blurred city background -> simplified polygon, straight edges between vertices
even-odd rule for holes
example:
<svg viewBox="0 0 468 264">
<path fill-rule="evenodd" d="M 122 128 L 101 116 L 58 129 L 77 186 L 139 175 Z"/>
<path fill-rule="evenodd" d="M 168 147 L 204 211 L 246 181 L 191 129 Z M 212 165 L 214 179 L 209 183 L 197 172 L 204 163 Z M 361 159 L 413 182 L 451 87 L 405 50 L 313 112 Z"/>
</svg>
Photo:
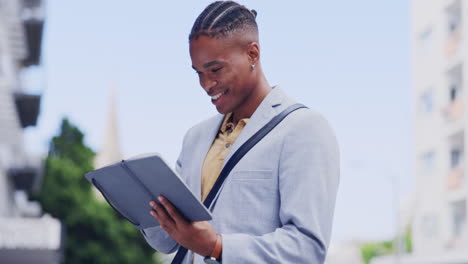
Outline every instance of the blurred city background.
<svg viewBox="0 0 468 264">
<path fill-rule="evenodd" d="M 137 230 L 113 212 L 84 179 L 83 174 L 95 168 L 142 153 L 157 152 L 173 165 L 181 148 L 183 135 L 191 126 L 215 114 L 216 110 L 200 86 L 192 68 L 188 50 L 188 35 L 195 18 L 212 1 L 120 1 L 0 0 L 0 263 L 166 263 L 171 257 L 158 254 L 146 244 Z M 258 12 L 263 67 L 270 84 L 281 86 L 288 94 L 321 113 L 329 120 L 337 135 L 341 152 L 341 179 L 327 264 L 446 263 L 468 263 L 468 235 L 466 219 L 468 189 L 465 173 L 465 136 L 468 132 L 464 107 L 468 97 L 464 90 L 468 56 L 464 40 L 468 32 L 468 4 L 465 0 L 319 1 L 262 1 L 247 0 L 239 2 Z"/>
</svg>

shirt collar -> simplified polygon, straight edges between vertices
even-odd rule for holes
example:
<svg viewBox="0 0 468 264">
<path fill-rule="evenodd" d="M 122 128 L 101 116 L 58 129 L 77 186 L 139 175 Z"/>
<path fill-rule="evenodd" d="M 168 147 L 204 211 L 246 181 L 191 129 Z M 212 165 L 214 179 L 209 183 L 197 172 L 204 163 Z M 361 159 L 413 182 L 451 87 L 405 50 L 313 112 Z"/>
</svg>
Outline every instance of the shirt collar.
<svg viewBox="0 0 468 264">
<path fill-rule="evenodd" d="M 230 121 L 231 115 L 232 117 L 232 112 L 225 114 L 225 116 L 223 122 L 220 129 L 221 133 L 225 133 L 229 128 L 233 130 L 235 129 L 234 124 Z M 249 120 L 249 118 L 240 119 L 237 125 L 239 125 L 243 127 L 246 125 Z M 231 130 L 230 132 L 232 132 Z"/>
</svg>

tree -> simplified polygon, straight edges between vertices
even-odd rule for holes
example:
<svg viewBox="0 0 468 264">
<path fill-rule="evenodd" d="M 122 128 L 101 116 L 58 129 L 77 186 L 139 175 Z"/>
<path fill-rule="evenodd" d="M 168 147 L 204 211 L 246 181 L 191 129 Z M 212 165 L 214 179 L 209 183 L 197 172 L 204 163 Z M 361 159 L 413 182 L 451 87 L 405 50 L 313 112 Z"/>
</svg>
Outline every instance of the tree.
<svg viewBox="0 0 468 264">
<path fill-rule="evenodd" d="M 412 234 L 412 230 L 410 226 L 408 226 L 404 235 L 405 249 L 405 250 L 407 253 L 411 253 L 413 250 Z"/>
<path fill-rule="evenodd" d="M 386 255 L 395 254 L 396 249 L 394 240 L 389 241 L 371 242 L 361 244 L 361 256 L 365 264 L 371 263 L 370 262 L 373 258 Z M 406 254 L 411 253 L 413 248 L 411 227 L 409 225 L 403 234 L 396 237 L 396 240 L 400 240 L 400 243 L 405 246 L 401 250 L 405 251 L 399 253 Z"/>
<path fill-rule="evenodd" d="M 382 242 L 374 242 L 364 243 L 361 247 L 361 255 L 363 260 L 365 264 L 369 264 L 372 259 L 379 256 L 388 255 L 393 253 L 394 252 L 393 241 L 386 241 Z"/>
<path fill-rule="evenodd" d="M 64 263 L 69 264 L 96 263 L 100 264 L 151 263 L 157 263 L 153 256 L 155 252 L 146 242 L 137 229 L 117 215 L 107 204 L 96 200 L 93 194 L 91 185 L 86 180 L 83 175 L 93 169 L 92 161 L 95 154 L 91 149 L 84 144 L 84 134 L 65 118 L 61 125 L 60 133 L 51 140 L 49 152 L 46 160 L 43 185 L 38 197 L 45 211 L 62 221 L 65 226 L 65 250 Z"/>
</svg>

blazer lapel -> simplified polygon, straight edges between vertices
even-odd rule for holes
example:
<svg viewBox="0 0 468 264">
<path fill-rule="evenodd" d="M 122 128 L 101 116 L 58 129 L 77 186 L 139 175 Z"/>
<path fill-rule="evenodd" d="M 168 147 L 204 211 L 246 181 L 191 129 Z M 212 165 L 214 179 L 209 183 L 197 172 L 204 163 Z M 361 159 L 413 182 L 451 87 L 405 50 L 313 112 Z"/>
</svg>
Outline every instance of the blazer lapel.
<svg viewBox="0 0 468 264">
<path fill-rule="evenodd" d="M 197 166 L 194 169 L 194 177 L 190 178 L 194 180 L 191 185 L 193 186 L 194 194 L 201 200 L 201 185 L 202 169 L 204 161 L 209 150 L 214 140 L 217 135 L 222 122 L 224 118 L 224 115 L 216 115 L 216 116 L 207 121 L 204 127 L 203 131 L 206 131 L 206 136 L 200 137 L 200 141 L 199 150 L 199 155 L 193 155 L 197 159 L 194 164 Z"/>
<path fill-rule="evenodd" d="M 275 116 L 279 113 L 285 108 L 284 103 L 286 97 L 282 90 L 278 87 L 274 87 L 258 107 L 237 138 L 231 148 L 224 161 L 223 166 L 224 167 L 226 163 L 239 148 L 252 136 L 271 120 Z"/>
</svg>

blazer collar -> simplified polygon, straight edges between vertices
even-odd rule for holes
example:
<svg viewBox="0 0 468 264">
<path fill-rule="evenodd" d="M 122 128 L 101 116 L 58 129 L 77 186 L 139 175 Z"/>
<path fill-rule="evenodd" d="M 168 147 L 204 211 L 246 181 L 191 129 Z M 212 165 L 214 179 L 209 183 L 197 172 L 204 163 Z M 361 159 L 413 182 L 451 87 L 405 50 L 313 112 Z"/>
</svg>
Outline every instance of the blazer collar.
<svg viewBox="0 0 468 264">
<path fill-rule="evenodd" d="M 248 139 L 265 125 L 275 116 L 292 103 L 287 101 L 290 101 L 280 87 L 274 86 L 258 107 L 237 138 L 231 148 L 224 160 L 223 167 L 226 163 L 231 157 Z"/>
</svg>

